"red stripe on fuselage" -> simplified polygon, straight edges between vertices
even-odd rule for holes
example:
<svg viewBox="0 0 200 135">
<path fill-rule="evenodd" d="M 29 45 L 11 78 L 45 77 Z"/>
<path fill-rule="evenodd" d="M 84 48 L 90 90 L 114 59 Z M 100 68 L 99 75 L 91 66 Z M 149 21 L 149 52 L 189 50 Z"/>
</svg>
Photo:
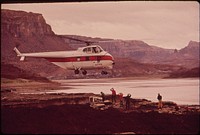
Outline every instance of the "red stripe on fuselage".
<svg viewBox="0 0 200 135">
<path fill-rule="evenodd" d="M 94 61 L 109 60 L 113 60 L 111 56 L 83 56 L 79 57 L 73 57 L 59 58 L 44 58 L 51 62 L 73 62 L 88 61 Z"/>
</svg>

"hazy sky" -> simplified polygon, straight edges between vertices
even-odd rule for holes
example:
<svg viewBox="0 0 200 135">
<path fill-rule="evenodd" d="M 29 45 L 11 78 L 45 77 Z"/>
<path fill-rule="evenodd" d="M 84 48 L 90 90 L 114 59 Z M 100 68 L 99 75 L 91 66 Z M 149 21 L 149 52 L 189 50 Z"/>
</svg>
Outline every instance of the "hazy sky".
<svg viewBox="0 0 200 135">
<path fill-rule="evenodd" d="M 164 2 L 160 1 L 121 1 L 116 2 L 95 2 L 53 3 L 43 3 L 13 4 L 2 4 L 1 8 L 6 9 L 21 10 L 29 12 L 41 13 L 45 19 L 47 23 L 51 25 L 53 31 L 57 34 L 70 34 L 86 36 L 108 38 L 128 40 L 141 40 L 149 44 L 165 48 L 175 48 L 179 49 L 184 47 L 188 44 L 190 40 L 199 41 L 199 3 L 194 1 L 168 1 Z"/>
</svg>

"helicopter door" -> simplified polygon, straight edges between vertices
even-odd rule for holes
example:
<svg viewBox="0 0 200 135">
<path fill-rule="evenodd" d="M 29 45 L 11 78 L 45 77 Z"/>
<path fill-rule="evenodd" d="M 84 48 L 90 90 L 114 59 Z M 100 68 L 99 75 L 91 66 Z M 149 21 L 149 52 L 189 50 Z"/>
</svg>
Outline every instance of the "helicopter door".
<svg viewBox="0 0 200 135">
<path fill-rule="evenodd" d="M 95 58 L 94 62 L 93 60 L 94 66 L 94 67 L 98 67 L 97 68 L 102 66 L 101 60 L 101 56 L 96 55 Z M 101 52 L 101 49 L 97 47 L 92 47 L 92 52 L 95 54 L 97 54 Z"/>
</svg>

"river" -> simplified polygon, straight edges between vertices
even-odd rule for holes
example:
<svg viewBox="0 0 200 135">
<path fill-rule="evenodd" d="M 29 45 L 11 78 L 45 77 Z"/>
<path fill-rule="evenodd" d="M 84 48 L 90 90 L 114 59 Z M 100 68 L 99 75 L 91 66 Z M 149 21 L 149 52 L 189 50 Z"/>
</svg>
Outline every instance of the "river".
<svg viewBox="0 0 200 135">
<path fill-rule="evenodd" d="M 59 90 L 49 91 L 51 93 L 91 93 L 100 94 L 101 91 L 105 93 L 106 94 L 111 94 L 110 88 L 114 88 L 115 89 L 117 93 L 123 93 L 125 97 L 129 92 L 132 96 L 132 98 L 144 98 L 152 101 L 157 102 L 157 94 L 159 93 L 163 96 L 163 101 L 172 101 L 180 105 L 182 104 L 195 105 L 199 105 L 199 79 L 197 78 L 193 79 L 142 79 L 120 78 L 116 78 L 110 79 L 84 79 L 62 80 L 54 80 L 61 83 L 63 88 L 64 87 L 68 87 L 67 88 L 63 90 L 64 89 Z"/>
</svg>

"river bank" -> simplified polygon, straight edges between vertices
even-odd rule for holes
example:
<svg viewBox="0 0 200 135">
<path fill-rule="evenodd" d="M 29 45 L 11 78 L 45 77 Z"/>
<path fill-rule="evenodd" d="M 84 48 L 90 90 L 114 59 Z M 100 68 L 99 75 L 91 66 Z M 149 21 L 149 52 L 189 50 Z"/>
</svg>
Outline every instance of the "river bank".
<svg viewBox="0 0 200 135">
<path fill-rule="evenodd" d="M 8 97 L 1 100 L 1 132 L 7 134 L 11 133 L 12 134 L 60 134 L 109 134 L 122 133 L 151 134 L 199 134 L 199 125 L 200 109 L 198 105 L 178 105 L 172 102 L 164 102 L 164 106 L 162 110 L 157 109 L 157 103 L 144 99 L 131 99 L 131 106 L 130 110 L 126 110 L 125 107 L 119 107 L 119 101 L 115 104 L 104 110 L 96 109 L 90 107 L 89 100 L 89 96 L 101 96 L 91 93 L 63 94 L 22 94 L 17 96 L 15 91 L 11 92 L 4 92 L 1 97 Z M 106 95 L 106 100 L 111 100 L 111 95 Z"/>
<path fill-rule="evenodd" d="M 56 90 L 61 89 L 68 90 L 71 85 L 67 85 L 63 87 L 60 83 L 50 82 L 36 82 L 23 79 L 13 80 L 2 79 L 1 84 L 1 132 L 5 134 L 116 134 L 120 133 L 153 134 L 199 134 L 200 105 L 177 105 L 176 103 L 169 101 L 164 101 L 163 104 L 164 104 L 163 108 L 159 110 L 157 107 L 157 102 L 153 102 L 149 100 L 135 97 L 131 99 L 131 106 L 129 110 L 125 110 L 125 106 L 120 108 L 118 97 L 116 103 L 102 109 L 98 109 L 91 106 L 89 99 L 92 96 L 100 96 L 99 94 L 89 93 L 57 93 Z M 106 100 L 111 102 L 111 95 L 106 93 Z M 49 90 L 54 91 L 53 93 L 48 93 Z M 80 81 L 79 85 L 83 85 Z M 103 80 L 97 80 L 105 82 Z M 115 81 L 119 79 L 114 79 Z M 87 81 L 91 80 L 84 80 Z"/>
</svg>

